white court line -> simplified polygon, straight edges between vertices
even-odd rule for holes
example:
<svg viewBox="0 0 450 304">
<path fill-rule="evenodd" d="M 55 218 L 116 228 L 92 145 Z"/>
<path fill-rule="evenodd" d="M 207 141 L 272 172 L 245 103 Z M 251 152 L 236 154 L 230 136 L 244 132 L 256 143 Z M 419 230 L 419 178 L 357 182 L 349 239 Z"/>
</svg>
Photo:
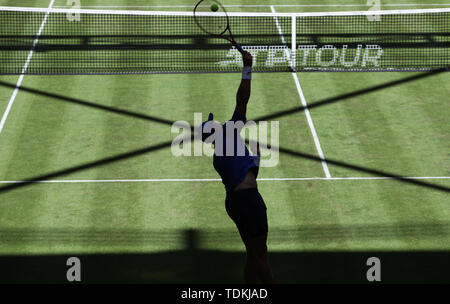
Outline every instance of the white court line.
<svg viewBox="0 0 450 304">
<path fill-rule="evenodd" d="M 117 179 L 115 180 L 53 180 L 31 181 L 0 181 L 0 184 L 9 184 L 32 183 L 139 183 L 162 182 L 221 182 L 221 179 Z M 396 180 L 400 179 L 409 180 L 445 180 L 450 179 L 450 176 L 443 176 L 439 177 L 400 177 L 396 178 L 392 177 L 335 177 L 325 178 L 321 177 L 299 178 L 258 178 L 257 181 L 336 181 L 369 180 Z"/>
<path fill-rule="evenodd" d="M 369 16 L 379 15 L 383 16 L 401 14 L 406 15 L 419 14 L 448 13 L 450 12 L 450 8 L 441 8 L 437 9 L 420 9 L 398 10 L 390 10 L 370 11 L 366 10 L 362 11 L 342 11 L 338 12 L 334 11 L 316 12 L 288 13 L 276 13 L 276 14 L 269 12 L 264 13 L 246 12 L 229 12 L 228 16 L 247 17 L 290 17 L 296 16 L 301 17 L 314 17 L 337 16 Z M 192 10 L 188 11 L 156 11 L 152 10 L 148 11 L 144 10 L 112 10 L 78 9 L 72 9 L 52 8 L 51 13 L 67 14 L 76 12 L 80 14 L 94 14 L 105 15 L 110 14 L 114 15 L 151 16 L 192 16 Z M 49 9 L 33 7 L 22 7 L 0 6 L 0 11 L 27 12 L 41 12 L 45 13 L 49 11 Z M 213 16 L 216 14 L 212 12 L 203 12 L 198 15 L 205 16 Z"/>
<path fill-rule="evenodd" d="M 285 5 L 224 5 L 224 7 L 265 7 L 265 8 L 273 6 L 276 7 L 371 7 L 365 4 L 312 4 L 297 5 L 299 4 L 287 4 Z M 81 8 L 193 8 L 193 5 L 158 5 L 136 6 L 115 6 L 111 5 L 109 6 L 81 6 Z M 450 6 L 450 4 L 416 4 L 410 3 L 412 4 L 382 4 L 382 6 L 387 7 L 397 7 L 420 6 L 424 6 L 422 7 L 431 6 Z M 55 8 L 71 8 L 72 6 L 65 5 L 67 6 L 55 6 Z"/>
<path fill-rule="evenodd" d="M 298 93 L 300 97 L 303 108 L 311 131 L 318 154 L 321 160 L 321 162 L 326 178 L 331 178 L 328 166 L 326 162 L 325 158 L 315 127 L 304 96 L 297 74 L 293 71 L 292 75 L 297 88 Z M 287 45 L 280 25 L 277 17 L 274 17 L 279 34 L 280 34 L 283 45 Z M 272 13 L 276 13 L 275 7 L 271 6 Z"/>
<path fill-rule="evenodd" d="M 2 132 L 7 118 L 9 114 L 13 104 L 16 98 L 24 78 L 24 75 L 28 67 L 34 52 L 34 50 L 39 40 L 39 38 L 42 32 L 48 18 L 49 12 L 48 10 L 47 12 L 37 34 L 24 66 L 15 88 L 0 122 L 0 135 Z M 56 0 L 51 0 L 48 9 L 51 9 L 55 1 Z"/>
</svg>

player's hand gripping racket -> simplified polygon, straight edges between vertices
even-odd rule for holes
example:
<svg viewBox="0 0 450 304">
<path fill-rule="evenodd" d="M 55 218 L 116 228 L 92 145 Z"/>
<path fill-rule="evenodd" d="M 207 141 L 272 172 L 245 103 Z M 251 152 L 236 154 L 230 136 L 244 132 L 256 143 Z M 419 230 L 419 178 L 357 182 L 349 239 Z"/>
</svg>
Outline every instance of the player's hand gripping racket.
<svg viewBox="0 0 450 304">
<path fill-rule="evenodd" d="M 232 43 L 239 51 L 242 55 L 245 52 L 239 44 L 235 40 L 231 31 L 229 17 L 224 7 L 218 1 L 210 0 L 202 0 L 197 3 L 194 9 L 194 17 L 195 21 L 200 28 L 205 32 L 213 36 L 225 39 Z"/>
</svg>

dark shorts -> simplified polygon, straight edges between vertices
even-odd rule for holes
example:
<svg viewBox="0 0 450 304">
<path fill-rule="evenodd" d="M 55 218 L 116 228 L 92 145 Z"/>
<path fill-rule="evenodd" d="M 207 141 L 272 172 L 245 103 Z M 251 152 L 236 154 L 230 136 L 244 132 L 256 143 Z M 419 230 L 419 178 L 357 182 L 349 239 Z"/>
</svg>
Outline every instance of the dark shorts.
<svg viewBox="0 0 450 304">
<path fill-rule="evenodd" d="M 244 242 L 268 233 L 267 209 L 264 201 L 257 189 L 253 188 L 254 189 L 247 189 L 235 191 L 227 194 L 225 205 L 226 206 L 226 210 L 229 216 L 234 222 L 238 229 L 242 239 Z"/>
</svg>

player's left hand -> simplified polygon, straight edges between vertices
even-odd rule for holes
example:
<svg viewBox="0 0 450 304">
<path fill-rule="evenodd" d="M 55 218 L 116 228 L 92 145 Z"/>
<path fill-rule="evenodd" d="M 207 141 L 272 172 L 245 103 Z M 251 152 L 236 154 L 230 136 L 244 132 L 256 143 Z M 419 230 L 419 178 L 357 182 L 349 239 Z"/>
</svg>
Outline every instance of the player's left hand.
<svg viewBox="0 0 450 304">
<path fill-rule="evenodd" d="M 248 66 L 252 67 L 253 63 L 253 59 L 252 55 L 248 52 L 245 52 L 243 55 L 243 60 L 244 66 Z"/>
</svg>

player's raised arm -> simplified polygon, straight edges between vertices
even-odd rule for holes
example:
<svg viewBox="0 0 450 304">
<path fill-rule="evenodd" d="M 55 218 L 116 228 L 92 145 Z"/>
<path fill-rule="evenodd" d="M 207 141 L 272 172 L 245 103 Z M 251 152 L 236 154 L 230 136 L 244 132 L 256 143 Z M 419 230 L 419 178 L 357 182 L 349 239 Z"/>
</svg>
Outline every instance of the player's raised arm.
<svg viewBox="0 0 450 304">
<path fill-rule="evenodd" d="M 249 52 L 245 52 L 243 55 L 243 61 L 244 65 L 242 79 L 240 86 L 237 93 L 236 110 L 240 115 L 246 116 L 247 105 L 250 97 L 251 91 L 252 66 L 253 62 L 253 58 Z"/>
</svg>

